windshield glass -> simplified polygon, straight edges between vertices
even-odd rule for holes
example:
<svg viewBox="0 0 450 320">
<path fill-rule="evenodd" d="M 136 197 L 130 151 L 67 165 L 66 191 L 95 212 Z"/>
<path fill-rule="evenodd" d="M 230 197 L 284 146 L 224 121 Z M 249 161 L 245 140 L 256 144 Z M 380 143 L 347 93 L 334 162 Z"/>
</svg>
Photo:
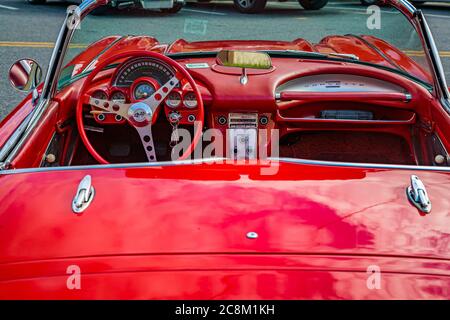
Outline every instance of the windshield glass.
<svg viewBox="0 0 450 320">
<path fill-rule="evenodd" d="M 176 14 L 143 11 L 135 12 L 121 11 L 102 16 L 90 14 L 84 18 L 73 37 L 64 62 L 65 68 L 60 76 L 59 88 L 74 81 L 88 72 L 92 66 L 92 61 L 108 50 L 117 50 L 126 43 L 116 44 L 123 37 L 130 35 L 147 37 L 139 39 L 139 46 L 148 50 L 157 48 L 166 55 L 190 52 L 214 52 L 231 47 L 235 49 L 264 51 L 292 53 L 312 52 L 325 54 L 322 59 L 346 59 L 353 63 L 366 63 L 400 73 L 424 84 L 432 84 L 432 77 L 419 36 L 413 26 L 404 15 L 395 8 L 387 6 L 381 7 L 376 6 L 343 8 L 336 4 L 330 4 L 319 10 L 302 10 L 298 3 L 294 2 L 269 3 L 263 13 L 247 15 L 238 13 L 230 4 L 220 2 L 194 8 L 186 7 Z M 77 59 L 77 64 L 70 63 L 75 56 L 86 49 L 89 45 L 105 38 L 101 51 L 97 48 L 81 59 Z M 223 40 L 255 40 L 252 46 L 228 42 Z M 195 42 L 215 41 L 207 44 Z"/>
</svg>

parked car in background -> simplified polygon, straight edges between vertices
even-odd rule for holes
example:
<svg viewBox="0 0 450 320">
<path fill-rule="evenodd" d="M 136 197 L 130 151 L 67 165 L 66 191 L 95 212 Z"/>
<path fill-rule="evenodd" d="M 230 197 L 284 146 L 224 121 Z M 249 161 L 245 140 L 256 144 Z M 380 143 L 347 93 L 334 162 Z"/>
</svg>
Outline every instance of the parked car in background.
<svg viewBox="0 0 450 320">
<path fill-rule="evenodd" d="M 107 10 L 112 8 L 119 9 L 132 8 L 132 7 L 144 9 L 158 9 L 163 12 L 170 13 L 176 13 L 181 10 L 185 3 L 185 0 L 114 0 L 109 2 L 108 6 L 103 6 L 96 9 L 92 14 L 104 14 Z M 48 0 L 26 0 L 32 4 L 44 4 Z M 74 1 L 79 4 L 83 1 L 81 0 Z"/>
<path fill-rule="evenodd" d="M 256 13 L 260 12 L 264 10 L 267 2 L 267 0 L 233 0 L 235 8 L 239 11 L 243 13 Z M 306 10 L 318 10 L 324 7 L 328 2 L 328 0 L 298 0 L 299 4 Z M 207 3 L 213 0 L 197 0 L 197 2 L 203 3 Z M 288 0 L 278 0 L 278 2 L 285 2 Z"/>
</svg>

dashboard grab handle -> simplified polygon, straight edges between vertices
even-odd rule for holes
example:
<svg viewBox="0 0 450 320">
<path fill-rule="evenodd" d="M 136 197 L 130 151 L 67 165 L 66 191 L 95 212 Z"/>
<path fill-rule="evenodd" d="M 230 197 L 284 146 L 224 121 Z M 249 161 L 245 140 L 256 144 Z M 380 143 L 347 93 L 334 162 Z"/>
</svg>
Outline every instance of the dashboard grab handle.
<svg viewBox="0 0 450 320">
<path fill-rule="evenodd" d="M 408 102 L 411 100 L 411 95 L 408 93 L 396 92 L 315 92 L 293 91 L 287 91 L 285 92 L 281 92 L 276 95 L 277 101 L 293 101 L 297 100 L 302 101 L 308 100 L 327 101 L 353 101 L 357 100 L 361 101 L 368 100 L 387 101 Z"/>
</svg>

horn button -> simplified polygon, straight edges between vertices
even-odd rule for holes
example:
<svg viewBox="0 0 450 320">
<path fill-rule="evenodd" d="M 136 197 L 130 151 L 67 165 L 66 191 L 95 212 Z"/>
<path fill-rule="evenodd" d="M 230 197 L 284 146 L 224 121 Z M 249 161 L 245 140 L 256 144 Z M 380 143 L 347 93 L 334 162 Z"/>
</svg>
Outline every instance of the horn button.
<svg viewBox="0 0 450 320">
<path fill-rule="evenodd" d="M 146 104 L 142 102 L 139 102 L 134 104 L 129 108 L 128 113 L 129 119 L 132 123 L 135 126 L 140 127 L 148 125 L 151 122 L 153 114 L 152 109 Z"/>
</svg>

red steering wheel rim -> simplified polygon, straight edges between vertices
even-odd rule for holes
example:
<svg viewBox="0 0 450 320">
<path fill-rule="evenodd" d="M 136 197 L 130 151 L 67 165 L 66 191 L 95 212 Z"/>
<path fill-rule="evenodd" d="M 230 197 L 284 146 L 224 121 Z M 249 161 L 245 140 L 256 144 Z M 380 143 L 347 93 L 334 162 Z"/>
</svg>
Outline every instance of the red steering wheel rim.
<svg viewBox="0 0 450 320">
<path fill-rule="evenodd" d="M 192 154 L 201 137 L 204 120 L 204 110 L 202 97 L 199 89 L 191 75 L 176 61 L 166 56 L 156 52 L 137 50 L 133 50 L 116 54 L 106 59 L 97 66 L 92 71 L 86 78 L 79 91 L 79 97 L 76 107 L 76 120 L 79 133 L 82 141 L 90 154 L 101 164 L 110 164 L 95 149 L 90 142 L 87 136 L 84 128 L 83 113 L 84 98 L 85 92 L 88 86 L 97 75 L 108 65 L 112 62 L 125 58 L 144 57 L 149 57 L 161 60 L 173 68 L 176 72 L 180 72 L 184 78 L 187 80 L 195 94 L 198 104 L 198 117 L 197 121 L 201 124 L 194 128 L 194 136 L 189 147 L 185 151 L 179 159 L 180 160 L 185 160 Z"/>
</svg>

